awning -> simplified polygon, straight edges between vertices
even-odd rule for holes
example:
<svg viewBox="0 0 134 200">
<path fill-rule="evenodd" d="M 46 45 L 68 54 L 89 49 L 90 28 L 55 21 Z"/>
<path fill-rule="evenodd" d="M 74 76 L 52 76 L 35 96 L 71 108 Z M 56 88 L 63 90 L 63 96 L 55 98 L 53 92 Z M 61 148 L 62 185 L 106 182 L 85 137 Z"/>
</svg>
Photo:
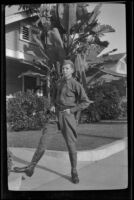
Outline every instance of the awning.
<svg viewBox="0 0 134 200">
<path fill-rule="evenodd" d="M 31 71 L 27 71 L 23 73 L 18 76 L 18 78 L 21 78 L 23 76 L 29 76 L 36 77 L 47 78 L 47 76 L 40 73 L 35 72 Z"/>
</svg>

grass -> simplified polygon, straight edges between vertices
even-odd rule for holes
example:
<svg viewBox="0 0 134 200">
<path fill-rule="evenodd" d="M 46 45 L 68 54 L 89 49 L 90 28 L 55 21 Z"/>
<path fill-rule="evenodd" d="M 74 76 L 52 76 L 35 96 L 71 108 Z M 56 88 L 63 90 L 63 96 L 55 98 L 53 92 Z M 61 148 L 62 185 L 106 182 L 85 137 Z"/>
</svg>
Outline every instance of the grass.
<svg viewBox="0 0 134 200">
<path fill-rule="evenodd" d="M 127 124 L 83 124 L 78 126 L 78 134 L 77 149 L 80 150 L 88 150 L 96 148 L 109 143 L 113 142 L 118 139 L 110 137 L 108 135 L 112 135 L 113 131 L 115 132 L 119 132 L 125 135 L 125 131 L 127 134 Z M 42 133 L 42 131 L 29 131 L 13 132 L 7 131 L 7 142 L 9 147 L 17 147 L 36 148 L 37 146 Z M 56 150 L 63 151 L 67 150 L 65 142 L 61 133 L 57 133 L 57 129 L 56 131 L 54 124 L 49 127 L 47 142 L 47 149 L 52 150 Z M 106 134 L 107 132 L 107 136 L 103 137 L 102 136 L 105 132 Z M 97 136 L 99 132 L 100 136 Z"/>
</svg>

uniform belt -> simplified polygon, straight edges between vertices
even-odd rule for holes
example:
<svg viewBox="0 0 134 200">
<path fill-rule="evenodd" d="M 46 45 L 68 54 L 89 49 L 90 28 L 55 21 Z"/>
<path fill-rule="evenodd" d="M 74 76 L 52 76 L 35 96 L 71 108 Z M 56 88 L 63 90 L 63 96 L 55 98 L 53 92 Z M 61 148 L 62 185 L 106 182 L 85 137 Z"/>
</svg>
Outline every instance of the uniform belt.
<svg viewBox="0 0 134 200">
<path fill-rule="evenodd" d="M 63 106 L 57 105 L 56 107 L 58 111 L 63 112 L 67 109 L 71 109 L 73 107 L 67 106 Z"/>
</svg>

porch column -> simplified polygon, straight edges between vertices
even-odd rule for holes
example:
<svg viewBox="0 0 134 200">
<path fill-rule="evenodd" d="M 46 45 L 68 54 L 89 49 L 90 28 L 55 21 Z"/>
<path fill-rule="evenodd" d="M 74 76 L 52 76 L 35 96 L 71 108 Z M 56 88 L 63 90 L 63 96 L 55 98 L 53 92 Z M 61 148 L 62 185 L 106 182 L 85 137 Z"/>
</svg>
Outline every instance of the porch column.
<svg viewBox="0 0 134 200">
<path fill-rule="evenodd" d="M 22 90 L 24 93 L 24 76 L 22 76 Z"/>
</svg>

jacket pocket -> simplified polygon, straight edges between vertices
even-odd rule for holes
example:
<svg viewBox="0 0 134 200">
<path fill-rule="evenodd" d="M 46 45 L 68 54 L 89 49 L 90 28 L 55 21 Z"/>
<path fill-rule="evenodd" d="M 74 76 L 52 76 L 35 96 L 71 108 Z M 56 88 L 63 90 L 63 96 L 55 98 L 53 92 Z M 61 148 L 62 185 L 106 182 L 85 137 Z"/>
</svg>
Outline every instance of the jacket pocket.
<svg viewBox="0 0 134 200">
<path fill-rule="evenodd" d="M 70 91 L 66 91 L 66 95 L 69 97 L 75 97 L 74 93 Z"/>
</svg>

